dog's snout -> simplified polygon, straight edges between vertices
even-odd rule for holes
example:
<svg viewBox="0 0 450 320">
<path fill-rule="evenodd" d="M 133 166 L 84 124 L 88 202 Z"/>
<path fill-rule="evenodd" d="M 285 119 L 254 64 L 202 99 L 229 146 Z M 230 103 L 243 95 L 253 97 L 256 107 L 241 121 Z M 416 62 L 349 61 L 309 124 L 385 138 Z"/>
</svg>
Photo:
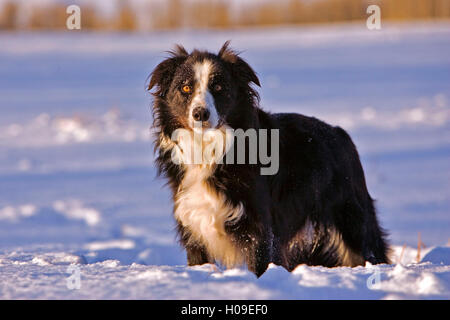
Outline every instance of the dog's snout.
<svg viewBox="0 0 450 320">
<path fill-rule="evenodd" d="M 210 114 L 209 110 L 203 107 L 195 107 L 192 112 L 192 115 L 195 121 L 206 121 L 209 119 L 210 115 Z"/>
</svg>

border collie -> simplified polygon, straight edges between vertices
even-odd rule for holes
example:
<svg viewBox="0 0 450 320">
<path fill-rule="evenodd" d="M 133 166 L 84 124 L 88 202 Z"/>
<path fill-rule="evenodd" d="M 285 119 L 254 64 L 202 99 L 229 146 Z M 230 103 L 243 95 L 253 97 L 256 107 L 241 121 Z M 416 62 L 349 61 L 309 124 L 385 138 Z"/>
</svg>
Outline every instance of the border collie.
<svg viewBox="0 0 450 320">
<path fill-rule="evenodd" d="M 365 265 L 366 260 L 373 264 L 389 263 L 386 236 L 378 223 L 374 203 L 367 190 L 364 174 L 356 148 L 348 134 L 339 127 L 331 126 L 315 118 L 293 113 L 268 113 L 259 108 L 259 96 L 253 85 L 260 86 L 259 79 L 251 67 L 226 42 L 217 54 L 196 50 L 189 53 L 179 44 L 152 72 L 148 88 L 154 95 L 153 103 L 156 161 L 160 174 L 166 177 L 173 194 L 174 212 L 180 244 L 186 249 L 188 266 L 217 262 L 227 268 L 244 265 L 259 278 L 271 262 L 292 271 L 298 264 L 319 265 L 328 267 Z M 232 153 L 231 160 L 235 160 L 243 151 L 245 160 L 251 157 L 254 141 L 245 138 L 244 149 L 238 146 L 235 136 L 228 134 L 230 130 L 265 132 L 273 131 L 278 134 L 257 137 L 257 150 L 268 145 L 268 151 L 279 162 L 271 174 L 263 174 L 262 169 L 267 168 L 267 161 L 218 161 Z M 199 162 L 186 160 L 195 146 L 208 150 L 208 140 L 204 138 L 206 131 L 222 137 L 224 142 L 217 148 L 209 148 L 209 157 L 201 155 Z"/>
</svg>

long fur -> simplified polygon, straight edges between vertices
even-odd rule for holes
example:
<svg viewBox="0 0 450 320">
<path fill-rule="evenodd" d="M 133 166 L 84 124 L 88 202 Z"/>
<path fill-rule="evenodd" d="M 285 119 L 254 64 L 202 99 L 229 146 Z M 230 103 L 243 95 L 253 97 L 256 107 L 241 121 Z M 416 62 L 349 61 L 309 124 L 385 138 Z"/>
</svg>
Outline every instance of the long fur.
<svg viewBox="0 0 450 320">
<path fill-rule="evenodd" d="M 188 264 L 193 265 L 216 262 L 229 267 L 244 265 L 259 277 L 271 262 L 284 267 L 290 271 L 300 264 L 333 266 L 358 266 L 368 261 L 373 264 L 389 262 L 386 237 L 377 220 L 374 203 L 367 190 L 364 174 L 356 148 L 348 134 L 339 127 L 334 127 L 314 118 L 298 114 L 272 114 L 259 109 L 259 95 L 252 85 L 261 86 L 256 73 L 236 52 L 230 49 L 227 41 L 217 54 L 195 50 L 189 54 L 183 47 L 177 46 L 167 59 L 160 63 L 153 71 L 149 85 L 149 91 L 155 87 L 153 108 L 154 124 L 157 133 L 155 138 L 156 162 L 160 174 L 166 177 L 173 194 L 174 212 L 180 244 L 186 249 Z M 173 151 L 182 154 L 183 146 L 171 140 L 172 132 L 181 128 L 192 130 L 189 126 L 189 106 L 191 97 L 180 92 L 179 86 L 191 82 L 193 90 L 197 90 L 193 65 L 205 62 L 213 67 L 211 82 L 212 88 L 217 78 L 223 90 L 214 94 L 214 105 L 224 127 L 239 129 L 279 129 L 279 171 L 274 175 L 260 175 L 261 164 L 176 164 L 172 159 Z"/>
</svg>

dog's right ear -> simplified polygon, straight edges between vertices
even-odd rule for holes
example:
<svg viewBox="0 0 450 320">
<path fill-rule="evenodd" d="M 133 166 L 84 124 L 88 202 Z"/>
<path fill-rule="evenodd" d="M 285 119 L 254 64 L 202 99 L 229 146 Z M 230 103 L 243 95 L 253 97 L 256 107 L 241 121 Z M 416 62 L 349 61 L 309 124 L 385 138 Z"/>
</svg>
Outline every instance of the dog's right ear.
<svg viewBox="0 0 450 320">
<path fill-rule="evenodd" d="M 158 64 L 152 72 L 148 88 L 149 92 L 156 85 L 157 89 L 153 94 L 156 96 L 164 97 L 168 91 L 174 75 L 177 68 L 184 62 L 188 55 L 188 53 L 183 46 L 177 44 L 173 51 L 169 51 L 170 57 Z"/>
</svg>

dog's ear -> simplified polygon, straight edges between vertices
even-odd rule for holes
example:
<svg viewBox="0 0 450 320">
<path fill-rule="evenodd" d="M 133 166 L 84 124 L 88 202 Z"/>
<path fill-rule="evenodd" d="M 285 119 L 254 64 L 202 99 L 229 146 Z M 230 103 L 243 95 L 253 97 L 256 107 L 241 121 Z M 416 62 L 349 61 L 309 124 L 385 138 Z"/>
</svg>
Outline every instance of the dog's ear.
<svg viewBox="0 0 450 320">
<path fill-rule="evenodd" d="M 169 89 L 171 83 L 176 70 L 185 60 L 189 54 L 182 45 L 177 45 L 173 51 L 169 51 L 170 57 L 158 64 L 155 68 L 151 74 L 150 81 L 148 87 L 149 92 L 153 87 L 157 86 L 157 90 L 153 93 L 156 96 L 164 97 Z"/>
<path fill-rule="evenodd" d="M 239 78 L 244 80 L 248 85 L 251 81 L 258 86 L 260 86 L 260 82 L 255 72 L 246 61 L 239 57 L 239 53 L 236 52 L 229 47 L 230 41 L 226 41 L 220 50 L 218 56 L 224 61 L 231 65 L 233 70 Z"/>
</svg>

